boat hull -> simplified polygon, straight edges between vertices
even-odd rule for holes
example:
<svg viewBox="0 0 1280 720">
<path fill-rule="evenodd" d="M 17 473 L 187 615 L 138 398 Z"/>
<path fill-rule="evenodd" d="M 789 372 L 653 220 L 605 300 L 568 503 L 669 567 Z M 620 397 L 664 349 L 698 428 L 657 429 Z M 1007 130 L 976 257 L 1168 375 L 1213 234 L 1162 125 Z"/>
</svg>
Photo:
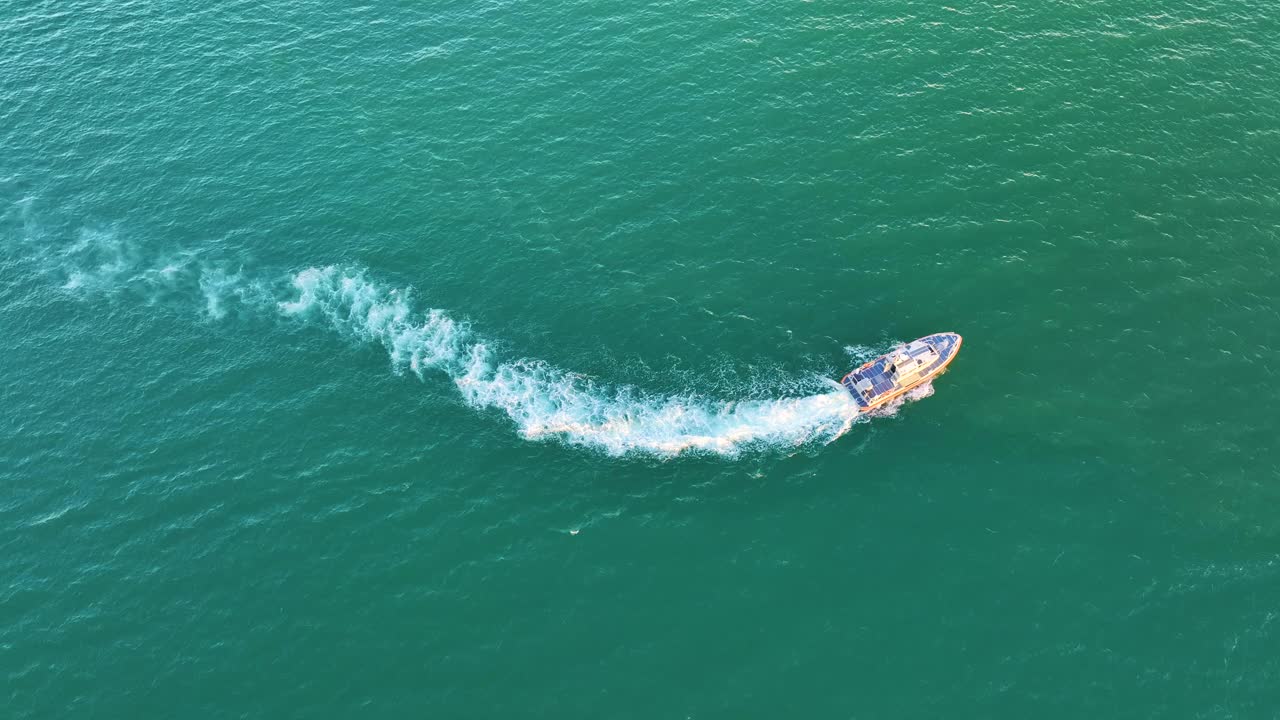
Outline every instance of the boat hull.
<svg viewBox="0 0 1280 720">
<path fill-rule="evenodd" d="M 959 334 L 947 332 L 929 335 L 896 348 L 889 353 L 866 363 L 842 378 L 841 383 L 850 393 L 863 412 L 876 409 L 926 384 L 943 373 L 957 355 L 963 340 Z"/>
</svg>

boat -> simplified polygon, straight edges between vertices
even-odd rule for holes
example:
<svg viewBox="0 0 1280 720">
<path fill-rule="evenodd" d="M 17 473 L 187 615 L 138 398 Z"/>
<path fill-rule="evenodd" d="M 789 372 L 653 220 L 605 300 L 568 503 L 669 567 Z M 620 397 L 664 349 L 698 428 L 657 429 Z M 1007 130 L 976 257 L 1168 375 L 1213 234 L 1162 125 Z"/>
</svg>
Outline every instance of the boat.
<svg viewBox="0 0 1280 720">
<path fill-rule="evenodd" d="M 892 351 L 869 362 L 844 376 L 841 383 L 853 397 L 862 412 L 873 410 L 927 383 L 942 373 L 957 355 L 962 343 L 961 335 L 945 332 L 926 336 L 897 347 Z"/>
</svg>

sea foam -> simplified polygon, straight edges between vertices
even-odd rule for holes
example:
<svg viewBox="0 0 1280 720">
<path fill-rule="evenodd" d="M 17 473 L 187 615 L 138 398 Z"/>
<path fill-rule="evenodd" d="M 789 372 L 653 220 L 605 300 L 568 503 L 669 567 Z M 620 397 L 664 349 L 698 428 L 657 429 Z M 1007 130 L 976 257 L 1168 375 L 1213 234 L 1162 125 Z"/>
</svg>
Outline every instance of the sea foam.
<svg viewBox="0 0 1280 720">
<path fill-rule="evenodd" d="M 294 318 L 321 318 L 344 334 L 384 346 L 394 367 L 425 378 L 429 372 L 443 375 L 452 381 L 470 407 L 499 410 L 514 422 L 521 436 L 530 439 L 557 439 L 568 444 L 593 448 L 611 455 L 640 454 L 671 456 L 691 451 L 733 456 L 749 448 L 782 448 L 829 442 L 847 432 L 859 415 L 857 406 L 843 389 L 802 397 L 738 401 L 716 400 L 691 395 L 655 396 L 629 386 L 606 386 L 538 360 L 501 360 L 469 326 L 436 309 L 418 309 L 409 289 L 388 288 L 367 279 L 359 270 L 327 267 L 302 270 L 291 279 L 295 297 L 278 303 L 279 311 Z"/>
<path fill-rule="evenodd" d="M 155 256 L 139 252 L 112 231 L 83 232 L 72 247 L 63 249 L 51 264 L 63 290 L 77 294 L 128 294 L 142 297 L 148 304 L 192 305 L 213 322 L 269 309 L 304 322 L 322 321 L 345 335 L 384 347 L 396 372 L 410 371 L 423 380 L 434 374 L 452 382 L 468 407 L 505 413 L 522 437 L 591 448 L 613 456 L 640 455 L 667 457 L 693 452 L 733 457 L 747 450 L 785 449 L 830 442 L 844 434 L 863 416 L 850 396 L 833 380 L 827 392 L 789 397 L 730 400 L 693 394 L 658 395 L 631 386 L 603 384 L 540 360 L 503 358 L 472 327 L 443 311 L 418 305 L 410 288 L 395 288 L 367 278 L 363 270 L 333 266 L 308 268 L 288 278 L 290 291 L 273 282 L 250 279 L 243 271 L 187 251 Z M 874 412 L 874 416 L 891 415 L 910 396 Z M 871 353 L 873 348 L 850 347 L 851 356 Z"/>
</svg>

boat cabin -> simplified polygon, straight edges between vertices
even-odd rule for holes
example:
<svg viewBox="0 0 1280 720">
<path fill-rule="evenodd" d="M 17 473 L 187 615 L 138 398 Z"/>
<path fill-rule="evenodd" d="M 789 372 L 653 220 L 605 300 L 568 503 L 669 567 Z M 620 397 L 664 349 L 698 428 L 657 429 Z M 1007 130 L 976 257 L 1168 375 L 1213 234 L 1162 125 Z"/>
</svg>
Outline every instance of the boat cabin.
<svg viewBox="0 0 1280 720">
<path fill-rule="evenodd" d="M 918 340 L 898 348 L 868 365 L 849 374 L 844 382 L 859 403 L 869 405 L 881 398 L 911 385 L 919 380 L 930 370 L 941 357 L 933 344 Z"/>
</svg>

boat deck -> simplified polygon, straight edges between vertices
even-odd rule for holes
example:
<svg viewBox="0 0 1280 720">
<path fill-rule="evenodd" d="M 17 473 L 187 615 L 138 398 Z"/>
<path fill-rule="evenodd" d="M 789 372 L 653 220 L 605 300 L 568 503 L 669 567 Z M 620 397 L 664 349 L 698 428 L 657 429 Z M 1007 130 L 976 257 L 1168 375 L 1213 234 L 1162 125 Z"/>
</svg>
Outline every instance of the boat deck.
<svg viewBox="0 0 1280 720">
<path fill-rule="evenodd" d="M 842 383 L 862 408 L 869 408 L 928 380 L 941 371 L 953 358 L 960 342 L 960 336 L 953 333 L 940 333 L 927 336 L 902 346 L 850 373 L 842 379 Z"/>
</svg>

